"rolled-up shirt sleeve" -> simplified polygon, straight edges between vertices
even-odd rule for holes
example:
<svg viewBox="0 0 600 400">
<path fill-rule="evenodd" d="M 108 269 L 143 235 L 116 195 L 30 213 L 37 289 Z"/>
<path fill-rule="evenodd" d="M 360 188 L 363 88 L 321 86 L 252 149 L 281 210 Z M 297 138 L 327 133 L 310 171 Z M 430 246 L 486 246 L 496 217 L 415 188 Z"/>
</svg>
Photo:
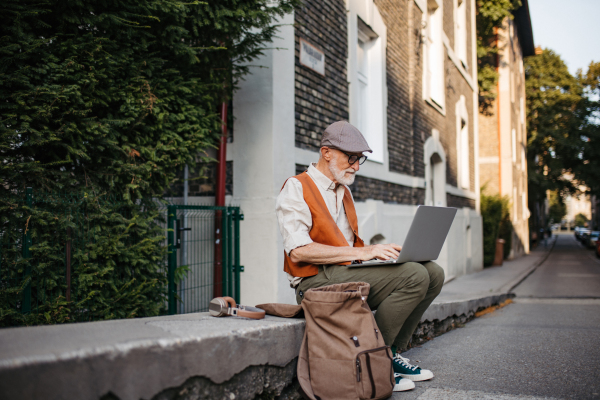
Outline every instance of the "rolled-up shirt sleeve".
<svg viewBox="0 0 600 400">
<path fill-rule="evenodd" d="M 313 242 L 309 234 L 312 227 L 312 218 L 310 210 L 303 197 L 302 185 L 296 178 L 290 178 L 287 182 L 277 198 L 276 205 L 276 212 L 278 220 L 279 228 L 283 238 L 283 244 L 285 252 L 289 255 L 292 250 L 299 247 L 307 245 Z"/>
</svg>

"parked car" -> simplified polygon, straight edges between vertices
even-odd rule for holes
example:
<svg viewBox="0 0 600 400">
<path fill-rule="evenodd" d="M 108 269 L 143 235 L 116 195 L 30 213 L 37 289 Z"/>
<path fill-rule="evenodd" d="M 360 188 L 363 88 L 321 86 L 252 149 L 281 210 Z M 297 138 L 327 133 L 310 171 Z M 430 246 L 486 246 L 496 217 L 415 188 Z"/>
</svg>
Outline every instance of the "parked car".
<svg viewBox="0 0 600 400">
<path fill-rule="evenodd" d="M 589 234 L 590 230 L 586 228 L 581 227 L 578 232 L 576 237 L 579 241 L 583 243 L 585 235 Z"/>
<path fill-rule="evenodd" d="M 600 235 L 600 231 L 592 231 L 587 239 L 586 246 L 587 247 L 591 249 L 595 249 L 597 245 Z"/>
<path fill-rule="evenodd" d="M 597 257 L 600 258 L 600 241 L 598 241 L 597 244 L 595 252 Z"/>
</svg>

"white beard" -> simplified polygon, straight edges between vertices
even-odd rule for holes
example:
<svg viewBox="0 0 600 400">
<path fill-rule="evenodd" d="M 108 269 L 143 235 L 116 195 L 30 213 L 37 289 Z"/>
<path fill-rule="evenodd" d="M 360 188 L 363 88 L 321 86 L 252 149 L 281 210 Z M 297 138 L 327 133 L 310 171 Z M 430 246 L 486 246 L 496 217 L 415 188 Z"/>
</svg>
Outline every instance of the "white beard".
<svg viewBox="0 0 600 400">
<path fill-rule="evenodd" d="M 351 168 L 346 169 L 342 171 L 338 166 L 338 161 L 337 157 L 331 160 L 329 164 L 329 169 L 332 174 L 337 182 L 343 185 L 349 186 L 353 184 L 355 179 L 355 170 Z"/>
</svg>

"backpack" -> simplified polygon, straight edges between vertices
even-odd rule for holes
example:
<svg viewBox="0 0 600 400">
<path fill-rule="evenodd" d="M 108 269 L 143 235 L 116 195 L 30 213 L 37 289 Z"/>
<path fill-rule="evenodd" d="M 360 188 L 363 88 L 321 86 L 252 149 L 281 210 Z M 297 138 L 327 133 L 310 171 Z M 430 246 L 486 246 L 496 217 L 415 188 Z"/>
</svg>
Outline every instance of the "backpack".
<svg viewBox="0 0 600 400">
<path fill-rule="evenodd" d="M 368 283 L 360 282 L 349 282 L 310 289 L 305 292 L 301 306 L 266 304 L 257 306 L 266 310 L 267 314 L 290 317 L 303 310 L 306 320 L 305 331 L 298 360 L 297 375 L 301 387 L 299 392 L 308 400 L 322 400 L 383 399 L 391 396 L 395 383 L 393 371 L 391 347 L 386 346 L 376 324 L 372 311 L 366 302 L 370 287 Z"/>
</svg>

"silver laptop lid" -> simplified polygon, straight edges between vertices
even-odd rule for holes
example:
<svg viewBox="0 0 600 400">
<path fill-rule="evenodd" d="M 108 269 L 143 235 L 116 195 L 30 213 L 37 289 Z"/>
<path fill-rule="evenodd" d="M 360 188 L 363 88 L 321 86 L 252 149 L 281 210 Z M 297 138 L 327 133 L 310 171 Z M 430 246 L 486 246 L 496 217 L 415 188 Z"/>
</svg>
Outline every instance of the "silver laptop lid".
<svg viewBox="0 0 600 400">
<path fill-rule="evenodd" d="M 425 206 L 420 205 L 418 208 L 403 245 L 397 262 L 401 263 L 412 261 L 417 262 L 434 260 L 438 258 L 453 221 L 457 212 L 457 208 Z"/>
</svg>

